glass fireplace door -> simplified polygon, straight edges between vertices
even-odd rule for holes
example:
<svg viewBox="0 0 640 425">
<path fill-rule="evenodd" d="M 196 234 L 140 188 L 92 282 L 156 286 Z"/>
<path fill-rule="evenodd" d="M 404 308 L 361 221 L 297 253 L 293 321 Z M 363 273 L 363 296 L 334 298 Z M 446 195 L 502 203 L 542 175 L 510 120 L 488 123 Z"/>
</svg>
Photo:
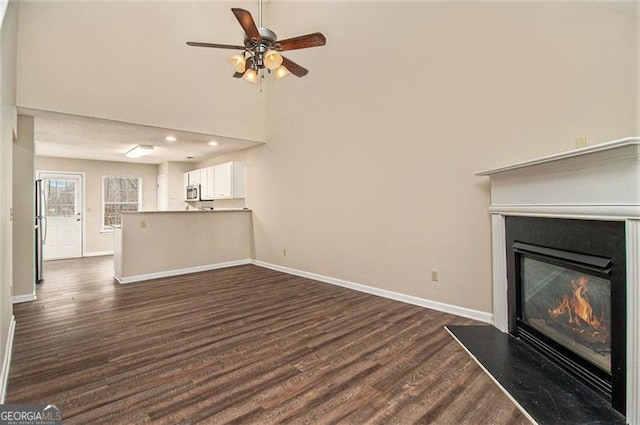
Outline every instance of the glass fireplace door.
<svg viewBox="0 0 640 425">
<path fill-rule="evenodd" d="M 611 284 L 610 280 L 592 274 L 522 255 L 520 263 L 521 281 L 521 320 L 549 338 L 605 371 L 611 374 Z"/>
</svg>

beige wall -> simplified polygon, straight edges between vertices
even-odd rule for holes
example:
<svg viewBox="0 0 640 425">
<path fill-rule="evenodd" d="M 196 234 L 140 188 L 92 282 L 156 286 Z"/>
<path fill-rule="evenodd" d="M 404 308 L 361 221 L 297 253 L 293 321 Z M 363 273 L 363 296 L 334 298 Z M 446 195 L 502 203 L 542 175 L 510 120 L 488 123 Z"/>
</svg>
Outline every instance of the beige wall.
<svg viewBox="0 0 640 425">
<path fill-rule="evenodd" d="M 2 380 L 8 379 L 8 371 L 4 363 L 10 354 L 5 351 L 12 321 L 12 275 L 13 261 L 12 232 L 11 210 L 12 206 L 12 145 L 17 129 L 16 96 L 16 59 L 18 7 L 18 2 L 11 1 L 8 6 L 1 24 L 0 41 L 0 187 L 0 353 L 0 359 L 2 366 Z M 0 402 L 4 402 L 4 393 L 0 388 Z"/>
<path fill-rule="evenodd" d="M 86 160 L 46 157 L 37 156 L 36 161 L 36 169 L 50 171 L 72 171 L 85 173 L 85 191 L 86 195 L 85 204 L 86 209 L 85 220 L 85 228 L 83 255 L 89 255 L 104 254 L 113 252 L 113 237 L 111 232 L 102 232 L 102 177 L 108 175 L 119 175 L 138 176 L 142 178 L 142 210 L 156 210 L 156 188 L 157 166 L 155 165 Z"/>
<path fill-rule="evenodd" d="M 168 162 L 167 165 L 166 170 L 168 182 L 168 210 L 184 210 L 186 206 L 184 199 L 186 195 L 186 189 L 184 183 L 184 173 L 193 169 L 193 163 L 175 162 Z"/>
<path fill-rule="evenodd" d="M 248 150 L 251 176 L 248 198 L 254 210 L 256 259 L 485 312 L 491 312 L 491 282 L 489 202 L 489 181 L 473 174 L 487 168 L 571 149 L 576 137 L 585 137 L 593 144 L 635 134 L 638 128 L 637 92 L 637 18 L 584 3 L 391 2 L 305 3 L 269 3 L 269 25 L 287 28 L 292 34 L 321 29 L 328 39 L 326 47 L 291 53 L 286 56 L 311 69 L 306 79 L 287 78 L 269 86 L 266 146 Z M 430 270 L 439 270 L 440 283 L 430 282 Z"/>
<path fill-rule="evenodd" d="M 123 283 L 157 277 L 210 269 L 218 265 L 231 262 L 247 262 L 251 257 L 251 211 L 190 212 L 176 212 L 133 213 L 124 215 L 121 231 L 115 231 L 120 233 L 121 241 L 114 256 L 114 267 L 117 278 Z"/>
<path fill-rule="evenodd" d="M 35 296 L 35 272 L 34 268 L 35 260 L 34 222 L 35 214 L 35 156 L 34 133 L 34 117 L 18 116 L 18 139 L 13 146 L 13 208 L 14 212 L 13 233 L 13 296 L 28 300 L 28 295 Z"/>
<path fill-rule="evenodd" d="M 230 51 L 188 47 L 186 41 L 207 41 L 234 44 L 242 42 L 242 31 L 230 9 L 238 3 L 217 2 L 78 2 L 24 2 L 20 15 L 20 30 L 18 106 L 111 119 L 203 133 L 264 141 L 265 123 L 265 95 L 254 85 L 232 79 L 233 70 L 225 63 Z M 257 2 L 241 5 L 257 15 Z"/>
<path fill-rule="evenodd" d="M 184 39 L 224 41 L 239 31 L 234 19 L 212 29 L 207 14 L 227 13 L 231 4 L 219 3 L 26 3 L 22 14 L 19 101 L 25 106 L 261 140 L 265 133 L 267 144 L 224 159 L 246 160 L 248 173 L 247 205 L 254 210 L 255 248 L 259 260 L 482 311 L 491 311 L 489 205 L 489 182 L 473 173 L 499 165 L 571 149 L 576 137 L 586 137 L 590 145 L 640 132 L 638 113 L 638 18 L 606 8 L 580 2 L 268 2 L 266 20 L 282 37 L 322 30 L 328 39 L 326 47 L 286 53 L 289 58 L 310 69 L 308 77 L 268 82 L 262 95 L 252 85 L 230 80 L 226 69 L 219 66 L 226 53 L 184 49 Z M 125 66 L 144 49 L 149 59 L 134 69 Z M 124 25 L 115 33 L 104 26 L 114 22 L 130 23 L 143 17 L 141 25 Z M 175 47 L 168 58 L 153 47 L 161 41 Z M 430 282 L 430 270 L 440 271 L 440 283 Z"/>
</svg>

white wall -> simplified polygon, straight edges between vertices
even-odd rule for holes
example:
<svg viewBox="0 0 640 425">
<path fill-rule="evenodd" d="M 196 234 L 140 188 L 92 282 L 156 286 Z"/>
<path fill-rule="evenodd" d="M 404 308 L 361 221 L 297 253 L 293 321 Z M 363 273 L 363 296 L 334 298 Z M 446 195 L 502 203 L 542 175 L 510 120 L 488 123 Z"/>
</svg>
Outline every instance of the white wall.
<svg viewBox="0 0 640 425">
<path fill-rule="evenodd" d="M 264 93 L 260 93 L 257 86 L 232 78 L 233 71 L 225 60 L 235 51 L 185 46 L 186 41 L 204 41 L 241 45 L 244 33 L 230 9 L 238 6 L 237 2 L 24 2 L 20 15 L 20 33 L 18 99 L 19 106 L 137 123 L 168 128 L 254 140 L 264 140 L 265 118 Z M 257 15 L 257 1 L 241 5 Z"/>
<path fill-rule="evenodd" d="M 102 177 L 108 175 L 117 175 L 138 176 L 142 178 L 142 210 L 156 210 L 156 185 L 157 165 L 102 161 L 84 160 L 61 158 L 45 157 L 37 156 L 36 161 L 36 169 L 50 171 L 72 171 L 85 173 L 86 212 L 85 217 L 85 229 L 83 255 L 91 255 L 113 253 L 113 236 L 111 232 L 102 232 Z"/>
<path fill-rule="evenodd" d="M 2 363 L 2 370 L 0 376 L 0 385 L 5 384 L 8 377 L 8 367 L 7 360 L 10 355 L 5 349 L 10 333 L 12 321 L 12 266 L 13 258 L 11 213 L 12 203 L 12 145 L 17 128 L 16 97 L 16 59 L 18 6 L 17 2 L 10 2 L 5 12 L 1 27 L 0 38 L 0 173 L 0 354 L 0 359 Z M 4 388 L 0 386 L 0 402 L 4 402 Z"/>
<path fill-rule="evenodd" d="M 35 168 L 34 117 L 18 116 L 18 125 L 17 140 L 13 147 L 13 208 L 14 212 L 13 233 L 13 294 L 14 300 L 28 300 L 30 296 L 35 298 L 35 249 L 34 228 L 35 206 Z"/>
<path fill-rule="evenodd" d="M 326 47 L 287 53 L 288 57 L 311 70 L 305 79 L 287 78 L 269 86 L 266 146 L 248 150 L 252 177 L 248 198 L 253 209 L 257 259 L 449 304 L 491 312 L 491 282 L 489 202 L 489 181 L 473 174 L 487 168 L 571 149 L 576 137 L 585 137 L 592 144 L 635 134 L 638 128 L 637 91 L 638 83 L 637 18 L 585 3 L 392 2 L 304 3 L 269 3 L 269 22 L 294 34 L 322 30 L 328 39 Z M 430 282 L 430 270 L 439 270 L 440 283 Z"/>
<path fill-rule="evenodd" d="M 168 182 L 168 210 L 183 210 L 187 207 L 184 201 L 186 194 L 186 189 L 184 183 L 184 173 L 195 168 L 192 163 L 176 162 L 168 162 L 167 165 L 166 170 Z"/>
</svg>

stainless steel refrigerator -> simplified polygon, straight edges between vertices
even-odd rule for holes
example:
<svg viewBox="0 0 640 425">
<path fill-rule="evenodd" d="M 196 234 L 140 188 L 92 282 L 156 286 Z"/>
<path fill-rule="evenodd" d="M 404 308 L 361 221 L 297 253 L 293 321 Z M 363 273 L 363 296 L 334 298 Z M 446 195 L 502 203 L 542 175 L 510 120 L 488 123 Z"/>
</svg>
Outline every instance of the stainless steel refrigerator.
<svg viewBox="0 0 640 425">
<path fill-rule="evenodd" d="M 46 199 L 44 189 L 44 184 L 43 180 L 39 179 L 35 181 L 35 249 L 36 253 L 35 257 L 36 283 L 41 283 L 44 279 L 43 256 L 43 247 L 46 240 L 47 227 L 46 218 Z"/>
</svg>

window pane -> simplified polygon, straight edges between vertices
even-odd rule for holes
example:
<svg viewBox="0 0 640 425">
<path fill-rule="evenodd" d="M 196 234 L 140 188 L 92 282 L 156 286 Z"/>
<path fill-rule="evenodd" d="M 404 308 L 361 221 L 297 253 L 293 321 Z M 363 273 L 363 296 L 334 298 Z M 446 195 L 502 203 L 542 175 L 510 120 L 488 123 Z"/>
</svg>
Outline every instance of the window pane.
<svg viewBox="0 0 640 425">
<path fill-rule="evenodd" d="M 50 217 L 61 217 L 67 215 L 71 215 L 75 214 L 75 204 L 76 198 L 75 189 L 76 191 L 75 181 L 62 179 L 45 179 L 47 210 L 47 215 Z"/>
<path fill-rule="evenodd" d="M 136 177 L 105 176 L 103 188 L 104 214 L 104 221 L 103 225 L 106 227 L 121 224 L 121 212 L 128 211 L 139 211 L 139 187 L 140 179 Z"/>
</svg>

